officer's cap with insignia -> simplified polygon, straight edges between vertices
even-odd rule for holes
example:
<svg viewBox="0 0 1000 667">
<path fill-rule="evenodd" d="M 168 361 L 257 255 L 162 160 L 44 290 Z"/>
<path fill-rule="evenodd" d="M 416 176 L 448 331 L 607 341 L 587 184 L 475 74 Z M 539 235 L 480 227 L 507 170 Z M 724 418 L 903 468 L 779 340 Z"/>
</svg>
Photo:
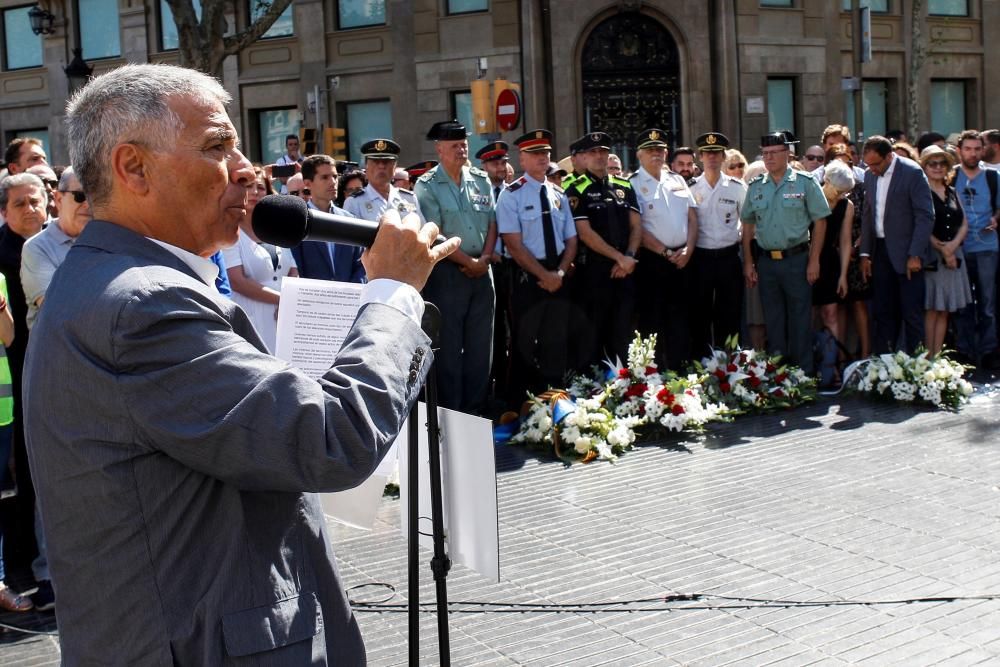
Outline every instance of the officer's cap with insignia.
<svg viewBox="0 0 1000 667">
<path fill-rule="evenodd" d="M 399 145 L 392 140 L 379 138 L 365 143 L 361 147 L 361 152 L 364 157 L 370 159 L 398 159 L 401 150 Z"/>
<path fill-rule="evenodd" d="M 603 149 L 610 150 L 613 142 L 611 136 L 604 132 L 594 132 L 585 135 L 578 140 L 579 148 L 579 152 L 584 152 L 599 148 Z"/>
<path fill-rule="evenodd" d="M 553 134 L 550 131 L 542 129 L 536 129 L 521 136 L 513 142 L 522 152 L 528 152 L 551 151 Z"/>
<path fill-rule="evenodd" d="M 655 128 L 651 128 L 640 133 L 637 137 L 637 149 L 661 148 L 665 148 L 669 145 L 664 141 L 666 133 L 659 129 Z"/>
<path fill-rule="evenodd" d="M 408 174 L 411 180 L 415 179 L 438 165 L 438 161 L 422 161 L 406 168 L 405 170 Z"/>
<path fill-rule="evenodd" d="M 482 162 L 486 162 L 496 160 L 506 160 L 508 155 L 509 147 L 507 143 L 502 141 L 496 141 L 488 144 L 479 150 L 474 156 Z"/>
<path fill-rule="evenodd" d="M 696 141 L 696 145 L 699 151 L 707 152 L 712 151 L 723 152 L 730 146 L 730 142 L 726 136 L 717 132 L 708 132 L 697 137 Z"/>
<path fill-rule="evenodd" d="M 437 122 L 432 127 L 427 133 L 426 138 L 432 141 L 447 141 L 462 140 L 467 138 L 468 134 L 464 125 L 453 119 L 453 120 Z"/>
</svg>

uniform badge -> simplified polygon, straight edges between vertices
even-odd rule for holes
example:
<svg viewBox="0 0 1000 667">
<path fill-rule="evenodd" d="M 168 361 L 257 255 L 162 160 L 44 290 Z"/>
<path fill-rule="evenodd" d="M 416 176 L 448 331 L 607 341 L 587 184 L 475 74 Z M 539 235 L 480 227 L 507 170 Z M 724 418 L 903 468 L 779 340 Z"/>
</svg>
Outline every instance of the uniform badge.
<svg viewBox="0 0 1000 667">
<path fill-rule="evenodd" d="M 537 139 L 541 139 L 544 137 L 543 133 L 544 132 L 539 130 L 535 132 L 535 138 Z"/>
<path fill-rule="evenodd" d="M 616 195 L 619 199 L 624 199 L 625 197 L 625 191 L 622 189 L 615 189 L 615 191 L 614 191 Z"/>
<path fill-rule="evenodd" d="M 704 199 L 703 194 L 702 196 L 700 193 L 695 195 L 695 200 L 698 205 L 702 204 Z"/>
<path fill-rule="evenodd" d="M 561 198 L 556 198 L 553 203 L 557 210 L 561 208 Z"/>
<path fill-rule="evenodd" d="M 654 130 L 649 133 L 649 139 L 653 141 L 657 141 L 659 138 L 660 134 L 658 131 Z"/>
<path fill-rule="evenodd" d="M 568 198 L 571 206 L 571 208 L 576 208 L 578 205 L 579 201 L 577 197 L 573 196 L 572 196 Z"/>
<path fill-rule="evenodd" d="M 375 149 L 380 152 L 385 150 L 387 143 L 383 140 L 378 140 L 375 144 Z"/>
<path fill-rule="evenodd" d="M 644 194 L 648 194 L 649 191 L 647 187 L 643 186 L 640 191 Z"/>
<path fill-rule="evenodd" d="M 593 133 L 591 136 L 591 140 L 595 142 L 599 142 L 601 137 L 599 133 Z"/>
<path fill-rule="evenodd" d="M 371 202 L 367 202 L 366 205 L 366 210 L 370 210 L 369 211 L 373 210 L 373 206 L 372 206 Z"/>
<path fill-rule="evenodd" d="M 706 143 L 710 145 L 713 145 L 717 143 L 717 140 L 715 135 L 713 134 L 709 134 L 706 139 Z"/>
</svg>

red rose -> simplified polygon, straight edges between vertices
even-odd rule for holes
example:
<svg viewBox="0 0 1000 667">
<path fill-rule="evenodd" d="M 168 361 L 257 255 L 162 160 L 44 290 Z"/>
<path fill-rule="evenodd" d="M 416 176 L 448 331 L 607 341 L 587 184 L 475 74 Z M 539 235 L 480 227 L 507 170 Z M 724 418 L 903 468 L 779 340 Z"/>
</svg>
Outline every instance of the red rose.
<svg viewBox="0 0 1000 667">
<path fill-rule="evenodd" d="M 776 369 L 776 368 L 772 363 L 768 362 L 766 365 L 766 372 L 769 373 L 773 373 Z"/>
<path fill-rule="evenodd" d="M 782 389 L 780 388 L 779 388 L 774 391 L 774 395 L 780 398 L 784 397 L 785 395 Z"/>
<path fill-rule="evenodd" d="M 717 378 L 722 379 L 726 377 L 726 372 L 721 369 L 717 369 L 714 374 Z"/>
<path fill-rule="evenodd" d="M 660 402 L 665 404 L 670 405 L 675 399 L 674 395 L 664 386 L 657 394 L 657 398 Z"/>
<path fill-rule="evenodd" d="M 757 387 L 761 384 L 761 381 L 759 377 L 755 375 L 751 375 L 750 380 L 750 384 L 751 386 L 756 388 Z"/>
<path fill-rule="evenodd" d="M 731 389 L 731 387 L 730 383 L 726 382 L 721 382 L 720 385 L 720 390 L 724 393 L 729 393 Z"/>
<path fill-rule="evenodd" d="M 738 368 L 735 364 L 731 363 L 727 366 L 727 371 L 731 373 L 735 372 L 739 369 Z"/>
<path fill-rule="evenodd" d="M 622 379 L 626 379 L 629 378 L 630 374 L 629 370 L 627 368 L 623 368 L 618 370 L 618 377 Z"/>
<path fill-rule="evenodd" d="M 647 385 L 643 383 L 637 383 L 630 386 L 626 391 L 624 395 L 627 398 L 635 397 L 640 396 L 647 390 Z"/>
<path fill-rule="evenodd" d="M 783 373 L 780 373 L 782 374 L 778 374 L 775 378 L 775 381 L 780 384 L 784 382 L 787 378 L 787 374 Z"/>
<path fill-rule="evenodd" d="M 674 404 L 671 409 L 672 414 L 676 416 L 684 413 L 685 411 L 684 407 L 680 404 Z"/>
<path fill-rule="evenodd" d="M 645 374 L 648 375 L 653 375 L 657 374 L 658 370 L 656 366 L 647 366 L 645 370 Z"/>
<path fill-rule="evenodd" d="M 739 360 L 741 364 L 745 364 L 747 362 L 747 358 L 745 353 L 740 353 L 739 358 Z"/>
</svg>

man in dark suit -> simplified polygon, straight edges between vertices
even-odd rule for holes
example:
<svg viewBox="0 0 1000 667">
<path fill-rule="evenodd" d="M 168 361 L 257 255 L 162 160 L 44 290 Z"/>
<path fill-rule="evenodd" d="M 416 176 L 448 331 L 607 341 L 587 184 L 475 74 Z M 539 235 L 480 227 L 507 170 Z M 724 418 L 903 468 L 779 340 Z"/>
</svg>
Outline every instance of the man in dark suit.
<svg viewBox="0 0 1000 667">
<path fill-rule="evenodd" d="M 177 665 L 364 665 L 364 644 L 339 579 L 318 498 L 307 492 L 346 489 L 363 482 L 387 452 L 416 396 L 432 356 L 419 323 L 424 305 L 418 293 L 435 263 L 459 246 L 454 240 L 431 249 L 438 227 L 388 211 L 365 261 L 370 281 L 362 290 L 360 312 L 332 367 L 317 381 L 269 355 L 243 310 L 216 291 L 210 254 L 235 242 L 255 171 L 238 149 L 236 132 L 224 108 L 230 97 L 216 80 L 195 71 L 164 65 L 128 65 L 93 79 L 71 100 L 66 117 L 71 157 L 95 214 L 54 276 L 28 348 L 25 393 L 28 444 L 55 586 L 62 658 L 66 664 Z"/>
<path fill-rule="evenodd" d="M 365 271 L 361 261 L 362 248 L 347 245 L 320 241 L 304 241 L 292 250 L 300 276 L 306 278 L 358 283 L 365 283 Z M 311 200 L 307 202 L 308 207 L 330 213 L 351 217 L 350 213 L 334 204 L 338 189 L 336 162 L 329 156 L 320 154 L 309 156 L 302 164 L 302 174 L 304 187 L 311 189 Z"/>
<path fill-rule="evenodd" d="M 894 351 L 897 347 L 901 325 L 904 331 L 904 349 L 911 354 L 924 340 L 925 287 L 923 270 L 928 262 L 930 249 L 929 240 L 934 226 L 934 208 L 930 188 L 923 170 L 913 161 L 895 154 L 888 139 L 875 134 L 863 145 L 862 158 L 868 167 L 864 182 L 865 190 L 860 253 L 862 277 L 873 282 L 873 301 L 874 331 L 873 350 L 876 354 Z"/>
</svg>

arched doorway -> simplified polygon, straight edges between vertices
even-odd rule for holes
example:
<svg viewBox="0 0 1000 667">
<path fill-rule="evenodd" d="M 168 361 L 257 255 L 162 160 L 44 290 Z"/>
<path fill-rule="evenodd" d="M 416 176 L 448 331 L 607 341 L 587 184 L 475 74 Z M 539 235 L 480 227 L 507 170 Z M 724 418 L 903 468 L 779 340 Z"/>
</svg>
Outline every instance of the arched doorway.
<svg viewBox="0 0 1000 667">
<path fill-rule="evenodd" d="M 635 155 L 635 138 L 644 128 L 657 127 L 667 132 L 669 147 L 674 148 L 681 140 L 680 62 L 677 44 L 666 28 L 652 17 L 636 12 L 618 13 L 598 24 L 586 39 L 581 54 L 584 132 L 601 131 L 609 133 L 614 140 L 614 152 L 621 156 L 626 170 L 635 169 L 638 165 Z"/>
</svg>

